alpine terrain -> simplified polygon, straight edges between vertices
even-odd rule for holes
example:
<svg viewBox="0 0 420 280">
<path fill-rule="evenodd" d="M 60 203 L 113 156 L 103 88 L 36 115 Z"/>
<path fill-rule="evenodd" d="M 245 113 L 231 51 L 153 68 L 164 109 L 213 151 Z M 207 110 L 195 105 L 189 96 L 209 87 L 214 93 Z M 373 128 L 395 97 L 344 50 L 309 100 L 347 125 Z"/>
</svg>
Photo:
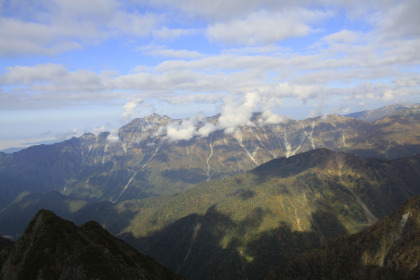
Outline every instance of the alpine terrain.
<svg viewBox="0 0 420 280">
<path fill-rule="evenodd" d="M 390 277 L 405 267 L 402 256 L 408 254 L 410 271 L 403 275 L 408 279 L 417 273 L 417 246 L 410 236 L 415 236 L 418 205 L 412 198 L 420 195 L 420 105 L 394 105 L 388 107 L 343 116 L 331 115 L 301 120 L 284 119 L 278 122 L 270 122 L 260 113 L 255 113 L 247 124 L 230 129 L 223 128 L 221 115 L 191 119 L 177 120 L 155 114 L 135 120 L 120 128 L 118 133 L 87 134 L 51 145 L 38 145 L 10 154 L 0 153 L 0 234 L 20 238 L 12 247 L 6 246 L 0 256 L 5 280 L 40 268 L 37 273 L 54 273 L 61 276 L 76 272 L 83 276 L 95 275 L 83 258 L 84 246 L 104 246 L 94 252 L 101 264 L 113 270 L 106 274 L 134 273 L 140 268 L 124 257 L 106 246 L 111 241 L 96 241 L 88 236 L 105 236 L 103 228 L 173 271 L 190 279 L 224 279 L 305 278 L 312 274 L 320 278 L 363 277 L 379 275 Z M 19 248 L 30 253 L 58 252 L 63 263 L 37 263 L 26 268 L 27 253 L 13 254 Z M 42 211 L 30 222 L 39 209 L 48 209 L 80 226 L 64 221 L 47 211 Z M 341 269 L 342 262 L 330 263 L 343 257 L 355 275 Z M 47 241 L 38 248 L 30 243 L 34 236 Z M 308 269 L 297 275 L 297 267 L 308 261 Z M 54 235 L 63 236 L 64 245 L 55 243 Z M 386 216 L 407 201 L 405 208 Z M 76 248 L 74 255 L 68 255 L 66 248 Z M 57 232 L 43 237 L 44 232 L 53 231 L 57 225 Z M 408 253 L 405 241 L 415 247 Z M 404 224 L 399 233 L 397 220 Z M 93 228 L 103 233 L 88 233 Z M 377 237 L 382 243 L 369 242 Z M 107 239 L 113 237 L 106 232 Z"/>
</svg>

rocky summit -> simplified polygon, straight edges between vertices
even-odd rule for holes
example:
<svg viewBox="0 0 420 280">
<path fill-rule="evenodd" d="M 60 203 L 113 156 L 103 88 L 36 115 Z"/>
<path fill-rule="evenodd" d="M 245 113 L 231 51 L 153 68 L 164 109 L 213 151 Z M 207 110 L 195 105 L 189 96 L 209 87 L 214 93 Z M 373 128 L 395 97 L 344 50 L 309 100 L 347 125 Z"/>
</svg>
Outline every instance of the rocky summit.
<svg viewBox="0 0 420 280">
<path fill-rule="evenodd" d="M 151 258 L 141 254 L 127 244 L 111 235 L 98 224 L 92 221 L 78 227 L 71 222 L 61 219 L 52 212 L 41 209 L 30 223 L 22 236 L 13 246 L 9 246 L 0 252 L 0 279 L 8 280 L 17 279 L 21 280 L 26 279 L 123 279 L 185 279 L 181 276 L 177 275 L 160 265 Z"/>
</svg>

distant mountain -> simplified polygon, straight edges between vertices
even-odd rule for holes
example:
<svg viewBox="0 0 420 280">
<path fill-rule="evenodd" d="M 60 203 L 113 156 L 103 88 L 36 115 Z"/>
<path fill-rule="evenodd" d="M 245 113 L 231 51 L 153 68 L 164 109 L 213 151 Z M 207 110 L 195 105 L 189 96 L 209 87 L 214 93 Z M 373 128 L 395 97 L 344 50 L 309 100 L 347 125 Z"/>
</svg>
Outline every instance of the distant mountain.
<svg viewBox="0 0 420 280">
<path fill-rule="evenodd" d="M 149 257 L 141 254 L 131 247 L 108 233 L 100 225 L 93 221 L 87 223 L 79 227 L 68 221 L 63 220 L 50 211 L 41 210 L 30 223 L 21 238 L 11 247 L 5 248 L 0 254 L 0 279 L 184 279 L 183 277 L 175 274 L 168 269 L 163 267 Z"/>
<path fill-rule="evenodd" d="M 357 234 L 342 237 L 326 243 L 319 249 L 300 255 L 288 263 L 284 267 L 273 272 L 269 275 L 268 279 L 390 279 L 420 279 L 420 268 L 419 264 L 420 256 L 420 197 L 410 199 L 402 206 L 367 229 Z"/>
<path fill-rule="evenodd" d="M 371 123 L 337 115 L 331 115 L 298 121 L 288 120 L 274 124 L 266 124 L 261 114 L 255 114 L 248 124 L 234 129 L 228 133 L 217 129 L 206 136 L 194 134 L 183 140 L 171 140 L 169 132 L 178 129 L 182 132 L 187 127 L 194 126 L 195 131 L 203 131 L 210 127 L 216 128 L 220 120 L 219 115 L 192 122 L 188 120 L 173 120 L 168 117 L 154 114 L 140 119 L 136 119 L 121 128 L 117 136 L 104 133 L 97 136 L 89 134 L 51 145 L 34 146 L 13 154 L 0 153 L 0 209 L 4 207 L 24 191 L 37 192 L 57 191 L 74 198 L 86 200 L 118 202 L 130 199 L 158 196 L 163 194 L 172 195 L 186 190 L 201 182 L 241 173 L 278 157 L 289 157 L 299 153 L 322 147 L 335 151 L 343 151 L 350 152 L 362 157 L 396 158 L 420 153 L 420 113 L 413 114 L 395 115 Z"/>
<path fill-rule="evenodd" d="M 24 149 L 24 147 L 20 148 L 16 147 L 11 147 L 0 151 L 1 152 L 7 154 L 15 153 L 16 152 L 20 151 Z"/>
<path fill-rule="evenodd" d="M 374 122 L 381 119 L 395 115 L 418 114 L 420 110 L 420 104 L 412 105 L 393 104 L 391 105 L 372 110 L 367 110 L 346 115 L 348 117 L 349 117 L 369 122 Z"/>
<path fill-rule="evenodd" d="M 231 177 L 227 177 L 203 183 L 181 194 L 125 201 L 117 204 L 102 204 L 97 207 L 92 204 L 75 212 L 74 220 L 81 223 L 92 218 L 99 219 L 105 227 L 112 227 L 112 232 L 171 269 L 192 279 L 260 279 L 269 271 L 299 254 L 318 247 L 324 242 L 345 234 L 358 232 L 398 207 L 406 199 L 420 194 L 420 155 L 393 160 L 371 159 L 362 159 L 350 154 L 333 152 L 325 149 L 318 149 L 286 158 L 275 159 L 249 172 Z M 109 215 L 100 213 L 116 213 L 114 218 Z"/>
</svg>

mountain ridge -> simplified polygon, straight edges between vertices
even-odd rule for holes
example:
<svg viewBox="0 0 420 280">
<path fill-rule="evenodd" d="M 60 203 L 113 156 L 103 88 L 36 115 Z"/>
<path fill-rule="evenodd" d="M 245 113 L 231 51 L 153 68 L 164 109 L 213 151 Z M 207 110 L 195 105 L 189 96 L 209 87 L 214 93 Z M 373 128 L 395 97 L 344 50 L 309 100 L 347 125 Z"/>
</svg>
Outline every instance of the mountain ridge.
<svg viewBox="0 0 420 280">
<path fill-rule="evenodd" d="M 2 251 L 0 261 L 0 279 L 97 279 L 115 279 L 119 278 L 130 279 L 185 279 L 184 277 L 174 274 L 168 269 L 161 266 L 152 259 L 139 253 L 131 247 L 120 240 L 112 236 L 93 220 L 79 227 L 75 226 L 72 222 L 64 220 L 57 216 L 52 211 L 40 210 L 28 225 L 22 237 L 18 239 L 14 245 Z"/>
<path fill-rule="evenodd" d="M 393 104 L 391 105 L 385 106 L 377 109 L 369 110 L 362 111 L 348 114 L 346 116 L 369 122 L 374 122 L 381 119 L 394 115 L 405 114 L 418 111 L 420 108 L 420 104 Z"/>
<path fill-rule="evenodd" d="M 302 254 L 291 260 L 283 267 L 271 272 L 266 279 L 393 279 L 420 279 L 420 268 L 418 263 L 420 251 L 420 243 L 418 239 L 420 232 L 419 220 L 420 204 L 420 197 L 414 197 L 409 199 L 401 206 L 375 224 L 363 231 L 352 235 L 347 235 L 325 243 L 318 249 Z"/>
<path fill-rule="evenodd" d="M 420 152 L 420 114 L 391 116 L 373 123 L 369 123 L 339 115 L 331 115 L 298 121 L 290 120 L 275 124 L 263 124 L 258 121 L 260 115 L 256 113 L 248 125 L 238 127 L 231 133 L 226 133 L 222 130 L 211 131 L 211 128 L 217 127 L 218 116 L 196 120 L 173 120 L 166 116 L 152 115 L 148 117 L 134 120 L 121 128 L 118 135 L 105 132 L 98 135 L 88 134 L 51 145 L 34 146 L 13 154 L 0 154 L 0 191 L 3 195 L 0 199 L 0 209 L 23 191 L 32 191 L 39 192 L 55 190 L 80 199 L 119 201 L 135 198 L 141 198 L 181 192 L 199 183 L 209 180 L 241 173 L 277 157 L 289 157 L 295 154 L 322 147 L 332 150 L 350 152 L 362 157 L 396 158 Z M 169 133 L 177 133 L 178 137 L 184 133 L 188 134 L 191 139 L 170 140 Z M 207 137 L 196 135 L 205 128 L 209 129 Z M 190 133 L 192 127 L 195 132 Z"/>
</svg>

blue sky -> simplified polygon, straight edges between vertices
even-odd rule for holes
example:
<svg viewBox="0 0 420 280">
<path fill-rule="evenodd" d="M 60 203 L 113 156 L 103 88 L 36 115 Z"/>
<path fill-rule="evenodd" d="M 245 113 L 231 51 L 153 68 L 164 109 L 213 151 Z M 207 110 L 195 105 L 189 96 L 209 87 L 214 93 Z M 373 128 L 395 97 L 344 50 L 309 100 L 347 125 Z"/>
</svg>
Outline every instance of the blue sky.
<svg viewBox="0 0 420 280">
<path fill-rule="evenodd" d="M 87 132 L 113 131 L 131 120 L 154 112 L 176 118 L 187 118 L 191 121 L 201 117 L 222 113 L 221 127 L 228 130 L 247 122 L 253 111 L 264 111 L 267 122 L 279 120 L 282 115 L 297 119 L 332 113 L 344 114 L 400 102 L 420 102 L 420 51 L 420 0 L 397 1 L 323 0 L 315 1 L 249 0 L 211 1 L 177 0 L 135 1 L 101 0 L 0 0 L 0 149 L 27 145 L 40 142 L 61 140 Z"/>
</svg>

